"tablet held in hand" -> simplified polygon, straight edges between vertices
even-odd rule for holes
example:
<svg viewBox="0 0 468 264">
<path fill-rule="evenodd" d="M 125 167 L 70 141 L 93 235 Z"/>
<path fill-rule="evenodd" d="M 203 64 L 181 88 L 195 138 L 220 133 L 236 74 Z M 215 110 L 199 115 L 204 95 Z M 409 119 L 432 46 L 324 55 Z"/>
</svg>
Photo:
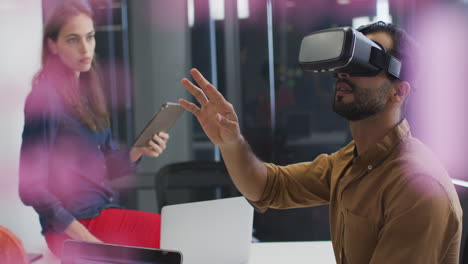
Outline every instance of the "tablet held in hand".
<svg viewBox="0 0 468 264">
<path fill-rule="evenodd" d="M 152 119 L 148 123 L 136 139 L 133 145 L 135 147 L 144 147 L 148 145 L 148 141 L 152 139 L 153 135 L 157 134 L 160 132 L 168 132 L 169 130 L 175 123 L 184 111 L 184 109 L 177 103 L 166 102 L 162 105 L 160 109 Z"/>
</svg>

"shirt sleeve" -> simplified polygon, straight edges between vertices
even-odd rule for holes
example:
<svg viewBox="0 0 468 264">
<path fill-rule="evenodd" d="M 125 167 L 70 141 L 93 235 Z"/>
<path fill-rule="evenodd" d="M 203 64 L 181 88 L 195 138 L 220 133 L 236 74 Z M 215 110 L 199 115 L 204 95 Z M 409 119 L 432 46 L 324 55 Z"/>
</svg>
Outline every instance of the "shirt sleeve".
<svg viewBox="0 0 468 264">
<path fill-rule="evenodd" d="M 104 152 L 108 174 L 108 179 L 114 179 L 119 177 L 131 175 L 135 173 L 139 162 L 133 163 L 130 159 L 130 150 L 125 149 L 121 149 L 112 138 L 111 134 L 110 129 L 108 129 L 106 145 Z"/>
<path fill-rule="evenodd" d="M 279 166 L 269 163 L 265 163 L 268 173 L 267 182 L 262 196 L 260 200 L 256 202 L 249 202 L 256 207 L 258 211 L 263 212 L 270 208 L 280 209 L 293 208 L 320 205 L 329 203 L 330 197 L 330 180 L 332 165 L 332 158 L 330 155 L 322 154 L 313 161 L 294 164 L 286 166 Z"/>
<path fill-rule="evenodd" d="M 385 222 L 379 235 L 379 239 L 370 263 L 449 263 L 458 263 L 458 250 L 448 250 L 460 244 L 461 222 L 445 190 L 437 181 L 426 175 L 415 175 L 409 180 L 391 189 L 385 203 Z"/>
<path fill-rule="evenodd" d="M 75 218 L 63 207 L 61 202 L 48 188 L 49 183 L 48 181 L 50 170 L 49 164 L 50 154 L 50 147 L 54 140 L 57 128 L 57 124 L 44 109 L 40 109 L 38 102 L 28 97 L 25 109 L 25 123 L 22 138 L 22 142 L 20 158 L 20 171 L 19 194 L 21 199 L 24 204 L 32 206 L 40 216 L 41 222 L 48 226 L 42 227 L 46 230 L 49 230 L 55 233 L 62 233 Z"/>
</svg>

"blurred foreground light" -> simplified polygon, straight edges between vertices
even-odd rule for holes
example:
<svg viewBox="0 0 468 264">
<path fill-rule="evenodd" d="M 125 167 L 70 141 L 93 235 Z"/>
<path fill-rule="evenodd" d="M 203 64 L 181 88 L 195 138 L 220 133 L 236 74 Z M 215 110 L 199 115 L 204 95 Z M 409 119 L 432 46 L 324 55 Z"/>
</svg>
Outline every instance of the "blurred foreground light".
<svg viewBox="0 0 468 264">
<path fill-rule="evenodd" d="M 419 43 L 419 49 L 420 59 L 417 64 L 419 81 L 415 85 L 416 90 L 410 103 L 410 116 L 414 119 L 412 123 L 417 136 L 431 148 L 448 170 L 451 176 L 460 179 L 467 180 L 468 165 L 466 161 L 468 142 L 466 135 L 468 128 L 468 121 L 465 115 L 468 110 L 466 103 L 468 92 L 466 88 L 466 80 L 468 65 L 468 37 L 465 33 L 468 23 L 465 11 L 450 5 L 437 5 L 419 14 L 415 29 L 415 36 Z"/>
</svg>

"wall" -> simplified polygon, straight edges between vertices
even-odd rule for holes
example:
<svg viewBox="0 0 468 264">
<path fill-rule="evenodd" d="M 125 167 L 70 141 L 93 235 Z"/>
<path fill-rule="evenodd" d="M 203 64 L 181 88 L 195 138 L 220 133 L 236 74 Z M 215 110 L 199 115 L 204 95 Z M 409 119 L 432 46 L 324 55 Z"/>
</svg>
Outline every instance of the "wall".
<svg viewBox="0 0 468 264">
<path fill-rule="evenodd" d="M 42 28 L 42 20 L 41 1 L 35 0 L 1 0 L 0 5 L 0 34 L 3 38 L 0 42 L 0 125 L 1 130 L 0 145 L 1 149 L 0 156 L 1 181 L 0 188 L 0 224 L 10 229 L 23 240 L 25 246 L 29 251 L 45 247 L 40 231 L 40 227 L 37 215 L 31 207 L 27 207 L 22 204 L 18 195 L 18 177 L 19 151 L 21 143 L 21 136 L 24 118 L 23 113 L 24 101 L 30 89 L 31 79 L 40 66 L 40 55 Z"/>
<path fill-rule="evenodd" d="M 147 0 L 129 1 L 129 26 L 131 59 L 134 94 L 135 132 L 136 136 L 158 110 L 162 103 L 167 101 L 176 102 L 180 98 L 188 97 L 180 82 L 182 78 L 188 76 L 189 64 L 189 34 L 188 29 L 186 0 L 157 1 Z M 191 159 L 191 149 L 192 127 L 190 113 L 184 113 L 171 130 L 170 134 L 171 138 L 164 153 L 156 159 L 143 159 L 138 174 L 138 186 L 149 189 L 138 191 L 138 208 L 147 211 L 156 211 L 156 197 L 153 189 L 154 177 L 159 168 L 166 164 Z"/>
</svg>

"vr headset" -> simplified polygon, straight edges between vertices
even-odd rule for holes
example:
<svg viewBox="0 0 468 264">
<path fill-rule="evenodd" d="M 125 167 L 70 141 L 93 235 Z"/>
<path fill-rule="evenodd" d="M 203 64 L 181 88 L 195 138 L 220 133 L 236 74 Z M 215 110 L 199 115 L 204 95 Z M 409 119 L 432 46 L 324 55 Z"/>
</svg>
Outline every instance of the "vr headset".
<svg viewBox="0 0 468 264">
<path fill-rule="evenodd" d="M 301 67 L 304 71 L 337 73 L 341 72 L 356 76 L 376 76 L 379 72 L 384 71 L 394 78 L 399 79 L 401 67 L 401 61 L 387 53 L 382 45 L 377 42 L 371 40 L 360 32 L 350 27 L 338 27 L 315 32 L 303 38 L 300 49 L 299 58 L 299 62 Z"/>
</svg>

